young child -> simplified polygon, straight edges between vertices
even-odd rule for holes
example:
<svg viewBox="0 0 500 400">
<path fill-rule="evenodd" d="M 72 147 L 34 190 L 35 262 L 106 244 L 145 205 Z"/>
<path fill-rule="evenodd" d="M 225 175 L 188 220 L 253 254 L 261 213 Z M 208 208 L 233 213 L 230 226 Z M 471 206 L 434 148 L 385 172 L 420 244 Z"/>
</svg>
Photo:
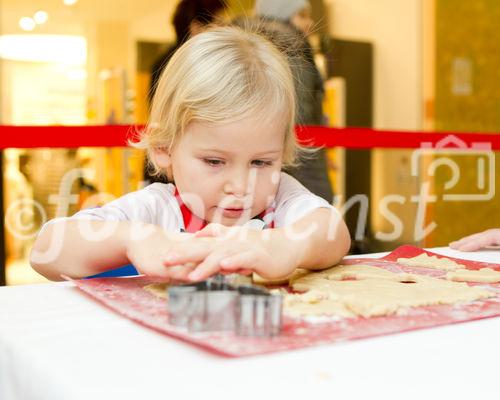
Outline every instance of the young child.
<svg viewBox="0 0 500 400">
<path fill-rule="evenodd" d="M 350 243 L 348 231 L 338 212 L 324 200 L 312 194 L 295 180 L 281 171 L 282 167 L 294 164 L 300 148 L 296 143 L 294 132 L 295 104 L 293 79 L 285 57 L 269 42 L 261 36 L 235 28 L 213 28 L 190 39 L 174 55 L 162 75 L 153 100 L 150 121 L 136 146 L 146 148 L 155 171 L 167 175 L 171 184 L 155 183 L 141 190 L 126 195 L 100 208 L 83 210 L 71 217 L 52 220 L 43 227 L 35 243 L 30 260 L 33 268 L 50 279 L 60 279 L 61 274 L 76 278 L 92 275 L 132 262 L 140 273 L 167 280 L 194 281 L 205 279 L 215 273 L 256 272 L 265 278 L 279 278 L 291 274 L 297 267 L 319 269 L 334 265 L 347 253 Z"/>
</svg>

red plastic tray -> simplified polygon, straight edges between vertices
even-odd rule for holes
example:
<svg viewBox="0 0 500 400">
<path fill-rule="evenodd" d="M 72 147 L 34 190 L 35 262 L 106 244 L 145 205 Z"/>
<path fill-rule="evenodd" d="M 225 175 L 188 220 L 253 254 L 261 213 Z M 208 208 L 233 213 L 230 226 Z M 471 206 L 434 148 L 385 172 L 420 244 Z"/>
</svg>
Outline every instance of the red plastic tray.
<svg viewBox="0 0 500 400">
<path fill-rule="evenodd" d="M 204 349 L 223 356 L 238 357 L 269 353 L 343 341 L 377 336 L 487 318 L 500 315 L 500 284 L 475 284 L 497 293 L 496 297 L 458 305 L 443 305 L 412 308 L 405 316 L 393 315 L 394 316 L 332 320 L 321 320 L 314 322 L 305 319 L 284 317 L 282 334 L 273 338 L 251 338 L 238 336 L 225 332 L 190 333 L 183 329 L 168 324 L 167 300 L 160 299 L 142 288 L 154 280 L 144 277 L 132 278 L 103 278 L 74 281 L 81 290 L 116 312 L 145 326 L 167 335 L 198 346 Z M 396 261 L 398 257 L 413 257 L 423 252 L 432 255 L 436 254 L 411 246 L 402 246 L 383 258 L 377 259 L 360 258 L 343 260 L 342 264 L 361 264 L 377 266 L 395 272 L 407 272 L 437 277 L 443 276 L 445 272 L 438 270 L 400 266 Z M 452 258 L 470 269 L 477 269 L 487 267 L 500 270 L 500 265 Z"/>
</svg>

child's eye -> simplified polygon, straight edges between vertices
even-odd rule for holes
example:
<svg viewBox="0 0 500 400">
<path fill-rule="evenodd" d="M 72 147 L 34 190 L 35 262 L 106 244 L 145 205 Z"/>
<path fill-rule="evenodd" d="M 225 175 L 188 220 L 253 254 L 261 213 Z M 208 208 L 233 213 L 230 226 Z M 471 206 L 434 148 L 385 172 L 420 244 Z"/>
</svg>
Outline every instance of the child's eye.
<svg viewBox="0 0 500 400">
<path fill-rule="evenodd" d="M 204 159 L 203 161 L 210 166 L 215 167 L 221 166 L 224 165 L 224 161 L 219 159 Z"/>
<path fill-rule="evenodd" d="M 270 166 L 272 165 L 272 161 L 258 160 L 253 160 L 252 163 L 253 166 L 260 167 Z"/>
</svg>

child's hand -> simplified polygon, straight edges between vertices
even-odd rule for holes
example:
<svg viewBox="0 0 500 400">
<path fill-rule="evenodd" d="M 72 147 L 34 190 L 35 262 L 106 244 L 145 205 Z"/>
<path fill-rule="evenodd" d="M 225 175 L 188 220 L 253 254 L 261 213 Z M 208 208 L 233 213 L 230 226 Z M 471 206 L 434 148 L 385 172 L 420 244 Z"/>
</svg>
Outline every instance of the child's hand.
<svg viewBox="0 0 500 400">
<path fill-rule="evenodd" d="M 297 266 L 297 257 L 293 247 L 279 235 L 264 231 L 256 231 L 242 227 L 233 227 L 229 228 L 216 224 L 211 224 L 191 238 L 178 243 L 173 251 L 166 255 L 164 262 L 164 266 L 185 265 L 196 265 L 193 271 L 189 273 L 188 278 L 194 281 L 203 280 L 218 272 L 225 273 L 254 271 L 263 277 L 272 278 L 282 277 L 290 274 Z"/>
<path fill-rule="evenodd" d="M 449 246 L 453 249 L 461 251 L 473 251 L 490 246 L 496 246 L 500 245 L 500 229 L 490 229 L 483 232 L 471 235 L 450 243 Z"/>
<path fill-rule="evenodd" d="M 128 259 L 132 262 L 140 274 L 151 276 L 167 281 L 188 281 L 188 275 L 194 269 L 195 265 L 178 265 L 166 268 L 162 261 L 165 255 L 170 253 L 175 249 L 178 244 L 188 240 L 194 235 L 185 233 L 172 234 L 155 227 L 151 233 L 139 238 L 133 238 L 129 240 L 126 251 Z"/>
</svg>

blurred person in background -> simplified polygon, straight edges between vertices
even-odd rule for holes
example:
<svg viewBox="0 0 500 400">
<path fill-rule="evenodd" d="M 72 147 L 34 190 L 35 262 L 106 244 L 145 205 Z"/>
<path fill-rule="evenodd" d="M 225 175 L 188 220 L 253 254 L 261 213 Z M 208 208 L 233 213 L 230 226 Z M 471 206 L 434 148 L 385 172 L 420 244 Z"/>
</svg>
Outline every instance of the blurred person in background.
<svg viewBox="0 0 500 400">
<path fill-rule="evenodd" d="M 151 102 L 154 96 L 159 78 L 163 70 L 176 50 L 191 37 L 202 32 L 211 24 L 222 18 L 227 10 L 227 5 L 225 0 L 181 0 L 177 6 L 173 16 L 172 21 L 176 36 L 175 44 L 172 46 L 155 61 L 152 68 L 149 95 L 149 101 Z M 146 161 L 144 169 L 144 180 L 149 183 L 158 182 L 166 183 L 165 177 L 153 176 L 149 163 Z"/>
<path fill-rule="evenodd" d="M 293 47 L 299 50 L 301 61 L 294 55 L 290 62 L 296 81 L 296 91 L 298 104 L 297 117 L 297 123 L 305 125 L 325 125 L 325 120 L 322 107 L 324 93 L 322 77 L 315 63 L 313 51 L 307 37 L 311 33 L 314 23 L 311 17 L 311 7 L 308 0 L 256 0 L 255 14 L 262 22 L 263 26 L 268 26 L 262 30 L 271 30 L 271 34 L 266 35 L 271 41 L 275 37 L 283 37 L 284 32 L 287 31 L 286 35 L 295 37 Z M 333 194 L 327 171 L 327 163 L 324 149 L 318 149 L 315 153 L 306 158 L 300 166 L 289 172 L 306 187 L 315 194 L 330 202 L 333 200 Z M 270 24 L 275 24 L 272 28 Z"/>
<path fill-rule="evenodd" d="M 177 6 L 173 16 L 172 21 L 176 36 L 176 43 L 157 59 L 153 65 L 150 89 L 150 101 L 153 97 L 160 74 L 163 70 L 175 51 L 191 37 L 203 31 L 209 25 L 217 21 L 226 12 L 226 4 L 225 0 L 181 0 Z"/>
</svg>

